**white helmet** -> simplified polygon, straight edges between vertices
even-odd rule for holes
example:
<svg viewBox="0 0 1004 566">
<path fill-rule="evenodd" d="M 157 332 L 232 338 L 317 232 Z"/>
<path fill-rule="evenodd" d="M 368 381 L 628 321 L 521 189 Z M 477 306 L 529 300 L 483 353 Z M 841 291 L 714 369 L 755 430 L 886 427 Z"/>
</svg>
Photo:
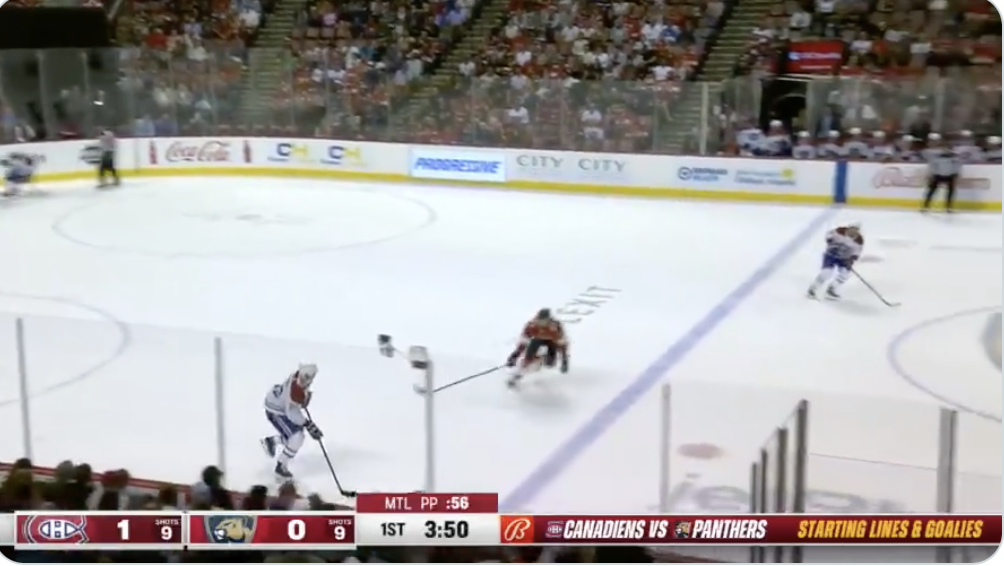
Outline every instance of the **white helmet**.
<svg viewBox="0 0 1004 566">
<path fill-rule="evenodd" d="M 296 378 L 298 383 L 305 389 L 309 387 L 316 376 L 318 369 L 316 365 L 312 363 L 301 363 L 296 372 Z"/>
</svg>

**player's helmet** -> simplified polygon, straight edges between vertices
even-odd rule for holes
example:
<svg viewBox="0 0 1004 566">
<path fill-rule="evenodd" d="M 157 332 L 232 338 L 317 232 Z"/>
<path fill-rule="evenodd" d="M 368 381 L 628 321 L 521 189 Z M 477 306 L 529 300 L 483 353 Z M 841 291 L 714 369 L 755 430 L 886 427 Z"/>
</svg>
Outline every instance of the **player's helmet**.
<svg viewBox="0 0 1004 566">
<path fill-rule="evenodd" d="M 304 364 L 300 364 L 297 371 L 297 380 L 300 385 L 306 389 L 308 388 L 316 376 L 318 369 L 316 365 L 312 363 L 306 363 Z"/>
<path fill-rule="evenodd" d="M 543 308 L 538 311 L 536 318 L 540 320 L 550 320 L 552 317 L 551 310 L 547 308 Z"/>
</svg>

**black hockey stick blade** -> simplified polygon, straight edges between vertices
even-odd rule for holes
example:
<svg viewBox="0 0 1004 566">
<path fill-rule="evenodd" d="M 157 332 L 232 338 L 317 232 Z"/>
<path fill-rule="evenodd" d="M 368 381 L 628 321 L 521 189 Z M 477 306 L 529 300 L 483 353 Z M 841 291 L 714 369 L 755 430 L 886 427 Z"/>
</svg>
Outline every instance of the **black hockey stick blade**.
<svg viewBox="0 0 1004 566">
<path fill-rule="evenodd" d="M 467 382 L 493 373 L 501 369 L 506 366 L 500 365 L 457 380 L 435 388 L 431 391 L 433 394 L 441 392 L 445 390 L 462 384 Z M 429 393 L 428 392 L 427 388 L 416 385 L 414 388 L 416 393 L 423 394 Z"/>
<path fill-rule="evenodd" d="M 865 279 L 855 270 L 851 269 L 851 271 L 865 287 L 869 289 L 882 303 L 889 307 L 895 308 L 901 306 L 901 303 L 889 301 L 880 293 Z"/>
<path fill-rule="evenodd" d="M 357 492 L 350 490 L 345 490 L 342 486 L 333 465 L 322 439 L 318 439 L 317 441 L 321 449 L 322 454 L 332 476 L 338 490 L 343 497 L 354 498 L 357 496 Z M 308 409 L 304 406 L 304 411 L 308 419 L 313 420 Z"/>
</svg>

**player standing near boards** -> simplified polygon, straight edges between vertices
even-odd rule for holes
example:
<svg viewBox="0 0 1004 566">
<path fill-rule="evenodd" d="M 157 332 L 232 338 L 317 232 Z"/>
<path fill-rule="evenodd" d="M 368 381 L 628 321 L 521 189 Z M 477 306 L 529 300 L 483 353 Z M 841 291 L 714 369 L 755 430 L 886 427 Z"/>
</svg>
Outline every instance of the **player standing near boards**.
<svg viewBox="0 0 1004 566">
<path fill-rule="evenodd" d="M 98 188 L 103 188 L 107 187 L 106 176 L 110 174 L 113 180 L 113 185 L 116 186 L 120 185 L 120 180 L 115 165 L 115 161 L 117 150 L 117 141 L 114 134 L 111 130 L 104 130 L 101 134 L 98 141 L 101 153 L 99 164 L 98 177 Z"/>
<path fill-rule="evenodd" d="M 927 212 L 930 208 L 931 203 L 939 185 L 945 185 L 946 189 L 945 210 L 950 213 L 954 211 L 954 203 L 956 188 L 956 184 L 962 165 L 961 159 L 955 151 L 941 143 L 941 134 L 931 133 L 928 137 L 929 147 L 922 152 L 923 159 L 928 163 L 928 186 L 921 212 Z"/>
</svg>

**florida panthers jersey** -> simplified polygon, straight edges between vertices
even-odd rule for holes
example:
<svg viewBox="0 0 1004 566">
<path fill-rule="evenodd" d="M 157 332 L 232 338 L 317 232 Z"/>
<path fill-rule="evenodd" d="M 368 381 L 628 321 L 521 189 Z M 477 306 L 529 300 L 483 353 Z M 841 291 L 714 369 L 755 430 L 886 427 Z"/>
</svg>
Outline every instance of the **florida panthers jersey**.
<svg viewBox="0 0 1004 566">
<path fill-rule="evenodd" d="M 303 405 L 308 393 L 305 388 L 298 383 L 295 372 L 284 383 L 275 385 L 266 396 L 264 405 L 267 412 L 286 417 L 296 425 L 303 426 L 307 420 L 302 409 Z"/>
</svg>

